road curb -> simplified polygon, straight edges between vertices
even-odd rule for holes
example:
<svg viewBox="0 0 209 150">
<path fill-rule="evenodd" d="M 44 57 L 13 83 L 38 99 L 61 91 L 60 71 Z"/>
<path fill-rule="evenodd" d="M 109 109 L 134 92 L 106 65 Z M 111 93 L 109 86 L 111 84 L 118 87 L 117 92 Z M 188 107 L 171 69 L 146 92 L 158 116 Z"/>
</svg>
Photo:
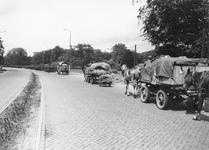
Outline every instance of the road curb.
<svg viewBox="0 0 209 150">
<path fill-rule="evenodd" d="M 39 150 L 41 145 L 40 146 L 41 142 L 41 138 L 44 133 L 45 127 L 45 101 L 44 90 L 43 83 L 41 79 L 42 78 L 38 78 L 40 79 L 41 87 L 42 88 L 41 91 L 41 109 L 39 121 L 38 127 L 38 131 L 36 139 L 35 148 L 35 150 Z"/>
</svg>

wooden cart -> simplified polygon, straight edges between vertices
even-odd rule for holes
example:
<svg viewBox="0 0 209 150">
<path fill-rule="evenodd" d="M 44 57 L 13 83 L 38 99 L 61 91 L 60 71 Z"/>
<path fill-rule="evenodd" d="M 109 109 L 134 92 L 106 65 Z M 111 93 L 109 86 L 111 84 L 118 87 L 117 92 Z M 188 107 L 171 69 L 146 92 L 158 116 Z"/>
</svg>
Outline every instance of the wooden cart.
<svg viewBox="0 0 209 150">
<path fill-rule="evenodd" d="M 196 69 L 196 62 L 195 62 L 188 58 L 184 57 L 175 57 L 177 58 L 166 56 L 162 56 L 150 61 L 145 62 L 145 66 L 142 70 L 142 77 L 141 82 L 140 97 L 141 101 L 145 103 L 149 102 L 149 100 L 151 96 L 155 96 L 156 98 L 156 104 L 159 109 L 166 109 L 168 106 L 170 102 L 176 102 L 181 103 L 185 98 L 186 93 L 183 87 L 184 81 L 184 77 L 187 72 L 187 71 L 189 67 L 191 71 Z"/>
</svg>

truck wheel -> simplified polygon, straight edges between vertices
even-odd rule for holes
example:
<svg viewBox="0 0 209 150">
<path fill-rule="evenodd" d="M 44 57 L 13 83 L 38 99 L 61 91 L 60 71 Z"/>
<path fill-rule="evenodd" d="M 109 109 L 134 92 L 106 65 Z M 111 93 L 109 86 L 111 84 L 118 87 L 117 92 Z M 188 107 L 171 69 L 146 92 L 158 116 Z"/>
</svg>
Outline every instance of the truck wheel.
<svg viewBox="0 0 209 150">
<path fill-rule="evenodd" d="M 91 78 L 91 83 L 94 84 L 94 77 Z"/>
<path fill-rule="evenodd" d="M 101 88 L 102 84 L 101 79 L 99 79 L 99 85 Z"/>
<path fill-rule="evenodd" d="M 150 95 L 150 91 L 148 87 L 146 85 L 142 85 L 141 89 L 140 90 L 140 94 L 141 92 L 140 97 L 141 101 L 144 103 L 150 102 L 149 101 Z"/>
<path fill-rule="evenodd" d="M 156 98 L 156 104 L 158 108 L 163 110 L 166 109 L 167 105 L 168 107 L 169 100 L 167 95 L 163 90 L 159 90 L 157 93 Z"/>
<path fill-rule="evenodd" d="M 90 83 L 90 78 L 91 77 L 87 76 L 87 82 Z"/>
</svg>

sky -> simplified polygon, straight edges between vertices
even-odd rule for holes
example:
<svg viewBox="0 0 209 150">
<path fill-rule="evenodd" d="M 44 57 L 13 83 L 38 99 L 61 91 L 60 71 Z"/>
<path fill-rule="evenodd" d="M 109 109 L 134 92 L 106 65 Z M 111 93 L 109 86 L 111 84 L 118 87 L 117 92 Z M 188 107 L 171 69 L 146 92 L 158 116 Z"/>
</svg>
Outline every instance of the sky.
<svg viewBox="0 0 209 150">
<path fill-rule="evenodd" d="M 142 23 L 139 23 L 137 18 L 138 12 L 138 8 L 142 5 L 145 0 L 140 0 L 143 2 L 132 4 L 132 0 L 0 0 L 0 37 L 4 40 L 3 44 L 5 48 L 5 53 L 12 49 L 20 47 L 25 49 L 30 56 L 32 56 L 34 52 L 39 52 L 45 50 L 54 48 L 55 46 L 59 46 L 65 49 L 69 49 L 70 41 L 72 46 L 79 44 L 90 44 L 95 49 L 99 49 L 103 51 L 110 52 L 112 47 L 116 44 L 120 43 L 125 44 L 127 48 L 134 50 L 134 45 L 137 45 L 137 52 L 139 53 L 154 49 L 149 42 L 142 37 Z"/>
</svg>

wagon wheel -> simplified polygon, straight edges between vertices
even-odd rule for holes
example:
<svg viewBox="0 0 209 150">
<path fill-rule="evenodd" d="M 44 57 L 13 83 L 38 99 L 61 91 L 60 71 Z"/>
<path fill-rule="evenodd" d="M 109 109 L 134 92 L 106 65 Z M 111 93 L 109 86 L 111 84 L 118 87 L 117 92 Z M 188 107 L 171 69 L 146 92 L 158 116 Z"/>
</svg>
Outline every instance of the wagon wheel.
<svg viewBox="0 0 209 150">
<path fill-rule="evenodd" d="M 167 105 L 168 107 L 169 100 L 167 95 L 163 90 L 159 90 L 157 93 L 156 98 L 156 103 L 158 108 L 163 110 L 166 109 Z"/>
<path fill-rule="evenodd" d="M 140 90 L 140 94 L 141 92 L 140 97 L 140 98 L 143 103 L 147 103 L 149 100 L 150 96 L 150 92 L 149 88 L 145 85 L 142 85 L 141 89 Z"/>
</svg>

